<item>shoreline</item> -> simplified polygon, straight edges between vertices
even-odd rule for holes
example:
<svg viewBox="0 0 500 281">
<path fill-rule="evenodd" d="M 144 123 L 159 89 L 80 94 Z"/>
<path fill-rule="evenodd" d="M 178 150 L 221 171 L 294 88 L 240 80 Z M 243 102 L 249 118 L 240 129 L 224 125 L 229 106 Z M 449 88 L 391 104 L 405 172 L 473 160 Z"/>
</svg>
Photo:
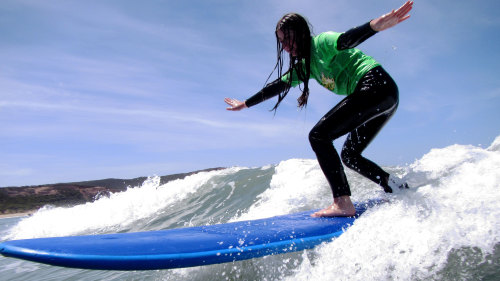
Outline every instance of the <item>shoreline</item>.
<svg viewBox="0 0 500 281">
<path fill-rule="evenodd" d="M 28 216 L 33 214 L 37 211 L 36 210 L 34 211 L 30 211 L 18 213 L 4 214 L 0 214 L 0 219 L 12 218 Z"/>
</svg>

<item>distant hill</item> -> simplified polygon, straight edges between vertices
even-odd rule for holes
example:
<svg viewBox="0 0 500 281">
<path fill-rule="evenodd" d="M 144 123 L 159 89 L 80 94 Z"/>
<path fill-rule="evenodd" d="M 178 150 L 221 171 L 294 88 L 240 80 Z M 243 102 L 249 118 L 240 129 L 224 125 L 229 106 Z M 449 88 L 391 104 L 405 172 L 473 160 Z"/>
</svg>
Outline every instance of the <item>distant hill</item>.
<svg viewBox="0 0 500 281">
<path fill-rule="evenodd" d="M 140 177 L 131 179 L 106 179 L 89 181 L 65 183 L 47 184 L 34 186 L 8 187 L 0 188 L 0 214 L 14 214 L 35 211 L 46 205 L 61 206 L 71 206 L 93 201 L 100 196 L 107 195 L 111 193 L 124 191 L 130 186 L 140 186 L 148 177 Z M 224 169 L 222 168 L 211 168 L 192 172 L 169 175 L 160 177 L 160 183 L 163 184 L 173 180 L 182 179 L 188 176 L 196 173 Z"/>
</svg>

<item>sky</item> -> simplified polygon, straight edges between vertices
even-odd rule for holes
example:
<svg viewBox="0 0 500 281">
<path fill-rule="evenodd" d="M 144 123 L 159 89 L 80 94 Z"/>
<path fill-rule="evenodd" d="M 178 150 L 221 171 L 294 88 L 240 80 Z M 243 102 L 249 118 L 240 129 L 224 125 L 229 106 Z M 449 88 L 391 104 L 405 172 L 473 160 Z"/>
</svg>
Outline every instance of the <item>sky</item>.
<svg viewBox="0 0 500 281">
<path fill-rule="evenodd" d="M 343 32 L 399 7 L 405 1 L 385 0 L 320 0 L 266 1 L 244 0 L 193 1 L 157 0 L 143 1 L 1 0 L 0 6 L 0 187 L 44 184 L 110 178 L 128 178 L 179 173 L 214 167 L 259 167 L 294 158 L 315 158 L 308 142 L 308 132 L 323 115 L 343 98 L 312 82 L 309 103 L 306 109 L 297 109 L 298 88 L 291 91 L 276 113 L 269 111 L 275 104 L 274 99 L 240 112 L 227 111 L 223 98 L 228 97 L 245 100 L 263 87 L 276 62 L 275 24 L 287 12 L 298 12 L 309 20 L 315 34 L 327 31 Z M 381 63 L 398 84 L 400 95 L 399 110 L 365 151 L 365 156 L 384 166 L 409 165 L 432 149 L 457 144 L 487 147 L 500 133 L 500 80 L 498 76 L 500 33 L 499 2 L 495 0 L 482 1 L 416 0 L 410 19 L 391 29 L 379 33 L 357 47 Z M 345 137 L 333 142 L 339 151 Z"/>
</svg>

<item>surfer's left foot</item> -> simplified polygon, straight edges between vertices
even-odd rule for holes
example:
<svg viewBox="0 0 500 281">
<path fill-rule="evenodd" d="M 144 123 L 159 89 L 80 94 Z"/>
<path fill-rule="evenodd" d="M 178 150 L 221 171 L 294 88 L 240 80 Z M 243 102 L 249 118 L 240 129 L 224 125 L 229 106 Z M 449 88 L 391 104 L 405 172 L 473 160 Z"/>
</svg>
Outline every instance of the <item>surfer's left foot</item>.
<svg viewBox="0 0 500 281">
<path fill-rule="evenodd" d="M 390 187 L 390 191 L 387 192 L 394 193 L 398 193 L 405 190 L 409 188 L 408 184 L 403 180 L 399 178 L 392 175 L 390 175 L 388 181 L 388 186 Z"/>
<path fill-rule="evenodd" d="M 356 213 L 355 207 L 351 201 L 349 196 L 342 196 L 334 199 L 334 203 L 328 207 L 317 212 L 311 215 L 313 217 L 345 217 L 354 216 Z"/>
</svg>

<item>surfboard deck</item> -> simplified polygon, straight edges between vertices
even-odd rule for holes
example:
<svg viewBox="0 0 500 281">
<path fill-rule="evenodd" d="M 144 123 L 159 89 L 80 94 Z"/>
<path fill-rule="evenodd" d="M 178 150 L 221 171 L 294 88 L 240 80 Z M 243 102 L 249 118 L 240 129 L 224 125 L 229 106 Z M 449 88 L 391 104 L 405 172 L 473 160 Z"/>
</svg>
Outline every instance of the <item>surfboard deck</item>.
<svg viewBox="0 0 500 281">
<path fill-rule="evenodd" d="M 368 208 L 381 202 L 377 200 L 363 203 L 355 204 L 357 214 L 353 217 L 315 218 L 309 216 L 315 211 L 309 211 L 261 219 L 195 227 L 128 233 L 59 237 L 29 239 L 6 241 L 0 244 L 0 253 L 5 256 L 58 266 L 89 269 L 112 270 L 154 270 L 198 266 L 242 260 L 309 249 L 339 236 Z"/>
</svg>

